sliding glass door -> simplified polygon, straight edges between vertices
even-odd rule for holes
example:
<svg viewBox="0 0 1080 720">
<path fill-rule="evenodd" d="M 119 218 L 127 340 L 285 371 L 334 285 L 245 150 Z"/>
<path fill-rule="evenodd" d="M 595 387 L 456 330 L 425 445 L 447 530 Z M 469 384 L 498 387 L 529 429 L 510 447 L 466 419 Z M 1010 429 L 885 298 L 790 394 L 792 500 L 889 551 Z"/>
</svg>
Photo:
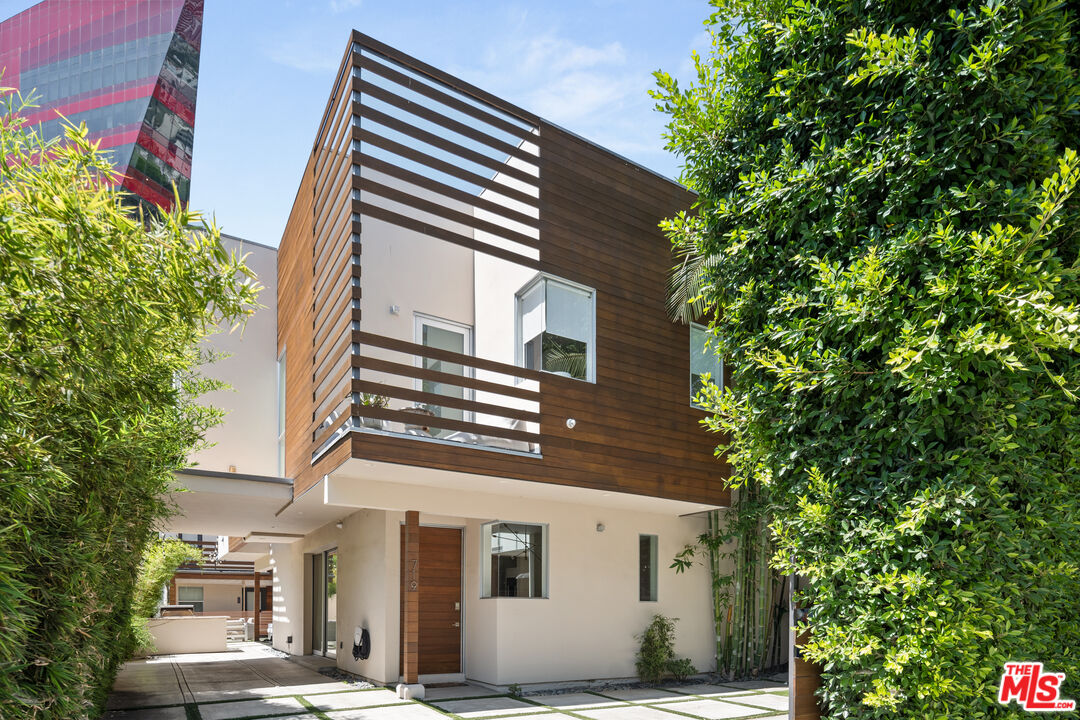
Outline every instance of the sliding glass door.
<svg viewBox="0 0 1080 720">
<path fill-rule="evenodd" d="M 338 559 L 336 548 L 313 556 L 312 557 L 312 653 L 335 658 L 337 647 L 337 634 L 336 629 L 337 601 Z"/>
</svg>

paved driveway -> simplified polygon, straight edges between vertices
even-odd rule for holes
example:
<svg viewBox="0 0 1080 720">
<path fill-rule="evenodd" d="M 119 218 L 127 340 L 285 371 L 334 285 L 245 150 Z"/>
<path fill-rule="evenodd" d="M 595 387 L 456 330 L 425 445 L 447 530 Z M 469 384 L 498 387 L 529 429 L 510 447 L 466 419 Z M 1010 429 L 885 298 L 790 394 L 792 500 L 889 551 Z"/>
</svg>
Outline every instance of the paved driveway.
<svg viewBox="0 0 1080 720">
<path fill-rule="evenodd" d="M 130 662 L 124 665 L 110 696 L 105 720 L 250 720 L 266 718 L 277 720 L 424 720 L 513 718 L 519 720 L 544 716 L 551 720 L 574 718 L 593 720 L 677 720 L 681 717 L 702 720 L 725 720 L 729 719 L 786 720 L 787 690 L 781 683 L 762 682 L 596 691 L 520 697 L 493 694 L 489 689 L 465 685 L 431 688 L 424 703 L 399 700 L 394 692 L 385 688 L 363 689 L 330 680 L 317 671 L 320 666 L 334 664 L 317 657 L 281 659 L 262 646 L 250 642 L 225 653 L 179 655 Z"/>
</svg>

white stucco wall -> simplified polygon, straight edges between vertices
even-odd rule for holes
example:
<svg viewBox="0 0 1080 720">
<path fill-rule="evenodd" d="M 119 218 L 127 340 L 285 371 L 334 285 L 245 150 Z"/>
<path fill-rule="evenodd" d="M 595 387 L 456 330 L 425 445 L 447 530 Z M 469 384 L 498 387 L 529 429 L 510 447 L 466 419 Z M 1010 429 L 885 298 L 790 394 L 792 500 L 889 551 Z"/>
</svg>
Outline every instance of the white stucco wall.
<svg viewBox="0 0 1080 720">
<path fill-rule="evenodd" d="M 455 244 L 437 239 L 364 215 L 362 219 L 362 271 L 361 326 L 364 331 L 410 342 L 419 342 L 415 331 L 417 314 L 449 321 L 472 328 L 474 324 L 473 297 L 473 251 Z M 364 167 L 362 176 L 462 212 L 470 210 L 467 206 Z M 362 194 L 365 200 L 400 213 L 420 218 L 430 224 L 471 238 L 472 232 L 468 227 L 416 211 L 366 192 Z M 415 380 L 397 375 L 365 370 L 361 371 L 362 379 L 413 389 Z M 363 352 L 367 356 L 413 365 L 413 357 L 375 347 L 365 347 Z M 391 398 L 390 408 L 412 407 L 412 402 Z"/>
<path fill-rule="evenodd" d="M 177 579 L 177 587 L 188 586 L 203 587 L 203 612 L 238 612 L 242 610 L 242 602 L 237 599 L 242 599 L 245 583 L 238 581 L 228 581 L 196 579 Z M 248 581 L 245 586 L 253 588 L 253 581 Z"/>
<path fill-rule="evenodd" d="M 476 356 L 516 366 L 516 293 L 538 274 L 534 269 L 483 253 L 474 253 L 474 288 Z M 539 250 L 496 236 L 488 231 L 476 231 L 477 240 L 501 248 L 516 252 L 533 259 L 539 259 Z M 498 224 L 539 241 L 539 230 L 477 207 L 474 211 L 476 218 Z M 500 194 L 495 190 L 485 190 L 479 196 L 535 219 L 540 214 L 536 208 Z M 480 391 L 475 394 L 476 401 L 532 411 L 538 410 L 531 402 Z M 536 187 L 499 172 L 493 179 L 498 183 L 527 194 L 537 194 Z M 477 369 L 476 378 L 506 384 L 507 378 L 500 374 Z M 516 169 L 530 173 L 538 173 L 536 166 L 511 157 L 507 163 Z M 476 421 L 484 424 L 505 425 L 509 422 L 501 417 L 478 414 Z M 538 150 L 533 143 L 522 143 L 523 150 L 534 153 Z M 531 423 L 517 428 L 538 433 L 538 427 Z M 538 389 L 535 382 L 527 381 L 518 385 L 527 389 Z"/>
<path fill-rule="evenodd" d="M 287 545 L 277 544 L 272 545 L 271 563 L 275 571 L 274 648 L 295 654 L 311 653 L 311 563 L 314 555 L 336 548 L 338 552 L 337 638 L 341 646 L 337 651 L 337 665 L 343 669 L 382 682 L 391 682 L 397 678 L 398 650 L 398 572 L 398 524 L 387 517 L 387 513 L 377 510 L 362 510 L 345 517 L 341 529 L 330 523 L 309 534 L 301 541 Z M 353 633 L 356 626 L 368 628 L 372 647 L 369 659 L 357 661 L 352 656 Z M 287 643 L 288 635 L 293 635 L 293 643 Z"/>
<path fill-rule="evenodd" d="M 308 624 L 304 622 L 306 605 L 310 600 L 310 566 L 305 566 L 301 542 L 287 544 L 275 544 L 271 546 L 270 566 L 273 570 L 273 621 L 274 625 L 273 646 L 277 649 L 294 654 L 310 653 L 310 641 L 308 637 Z"/>
<path fill-rule="evenodd" d="M 277 459 L 276 316 L 277 250 L 223 235 L 223 243 L 227 251 L 247 255 L 246 261 L 264 287 L 258 296 L 259 307 L 243 328 L 230 333 L 228 327 L 210 337 L 207 346 L 216 352 L 229 355 L 204 367 L 204 374 L 227 383 L 231 388 L 209 393 L 202 398 L 203 403 L 226 411 L 223 423 L 207 431 L 206 440 L 212 445 L 195 453 L 190 463 L 204 470 L 227 472 L 234 466 L 237 473 L 273 476 L 278 474 Z"/>
<path fill-rule="evenodd" d="M 226 636 L 226 617 L 183 617 L 153 618 L 148 621 L 148 629 L 154 638 L 155 654 L 162 655 L 196 653 L 223 652 L 227 651 Z"/>
<path fill-rule="evenodd" d="M 498 519 L 549 524 L 548 599 L 480 598 L 481 520 L 468 520 L 466 535 L 466 675 L 471 679 L 498 685 L 629 677 L 634 675 L 634 657 L 638 644 L 633 635 L 642 632 L 656 612 L 677 618 L 676 653 L 691 659 L 698 670 L 705 671 L 715 668 L 710 581 L 707 569 L 699 566 L 681 575 L 668 568 L 671 558 L 705 529 L 703 520 L 553 503 L 530 502 L 508 511 Z M 639 601 L 638 534 L 655 534 L 659 538 L 658 602 Z M 597 532 L 596 523 L 604 523 L 605 531 Z"/>
<path fill-rule="evenodd" d="M 681 576 L 668 568 L 672 557 L 704 530 L 704 520 L 556 502 L 527 501 L 507 496 L 499 508 L 484 505 L 491 517 L 469 518 L 421 514 L 421 523 L 464 528 L 463 642 L 464 672 L 467 678 L 497 685 L 633 677 L 637 642 L 633 636 L 643 631 L 655 612 L 678 618 L 676 649 L 678 655 L 690 658 L 700 672 L 714 669 L 714 652 L 710 582 L 707 569 L 698 566 Z M 379 682 L 395 682 L 399 676 L 399 535 L 404 512 L 363 509 L 346 517 L 340 531 L 331 522 L 293 545 L 274 545 L 275 583 L 281 583 L 280 595 L 275 595 L 275 647 L 294 653 L 310 652 L 307 627 L 310 623 L 310 573 L 311 554 L 337 547 L 339 555 L 338 638 L 344 643 L 337 656 L 337 666 Z M 549 524 L 548 599 L 480 597 L 481 524 L 492 519 Z M 638 534 L 659 536 L 658 602 L 643 602 L 638 599 Z M 368 628 L 373 648 L 369 660 L 357 662 L 351 656 L 352 631 L 358 625 Z M 290 647 L 285 641 L 289 633 L 295 639 Z M 596 523 L 604 523 L 605 531 L 597 532 Z"/>
</svg>

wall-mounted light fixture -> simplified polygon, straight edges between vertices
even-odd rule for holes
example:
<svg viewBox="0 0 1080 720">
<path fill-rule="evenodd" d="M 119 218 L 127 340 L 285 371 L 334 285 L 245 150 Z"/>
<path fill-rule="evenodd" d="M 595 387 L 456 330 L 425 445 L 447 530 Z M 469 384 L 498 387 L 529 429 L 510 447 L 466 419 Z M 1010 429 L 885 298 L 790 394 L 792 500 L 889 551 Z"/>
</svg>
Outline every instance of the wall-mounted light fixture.
<svg viewBox="0 0 1080 720">
<path fill-rule="evenodd" d="M 336 524 L 336 528 L 340 530 L 341 529 L 343 529 L 343 521 L 338 521 Z"/>
<path fill-rule="evenodd" d="M 576 425 L 576 420 L 573 418 L 568 418 L 566 421 L 566 427 L 569 429 L 573 429 Z"/>
<path fill-rule="evenodd" d="M 596 531 L 599 533 L 605 532 L 606 526 L 602 522 L 596 524 Z"/>
</svg>

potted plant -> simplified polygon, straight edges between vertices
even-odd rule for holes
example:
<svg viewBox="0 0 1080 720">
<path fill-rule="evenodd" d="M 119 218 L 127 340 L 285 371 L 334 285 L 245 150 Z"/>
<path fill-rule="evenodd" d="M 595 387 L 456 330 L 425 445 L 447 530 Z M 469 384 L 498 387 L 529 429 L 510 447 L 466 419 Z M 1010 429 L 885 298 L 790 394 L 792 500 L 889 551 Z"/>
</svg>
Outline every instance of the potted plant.
<svg viewBox="0 0 1080 720">
<path fill-rule="evenodd" d="M 371 393 L 358 393 L 358 404 L 362 406 L 378 408 L 382 409 L 388 407 L 389 399 L 387 396 Z M 360 426 L 373 429 L 382 430 L 387 430 L 387 423 L 384 419 L 365 417 L 361 416 L 359 419 Z"/>
</svg>

